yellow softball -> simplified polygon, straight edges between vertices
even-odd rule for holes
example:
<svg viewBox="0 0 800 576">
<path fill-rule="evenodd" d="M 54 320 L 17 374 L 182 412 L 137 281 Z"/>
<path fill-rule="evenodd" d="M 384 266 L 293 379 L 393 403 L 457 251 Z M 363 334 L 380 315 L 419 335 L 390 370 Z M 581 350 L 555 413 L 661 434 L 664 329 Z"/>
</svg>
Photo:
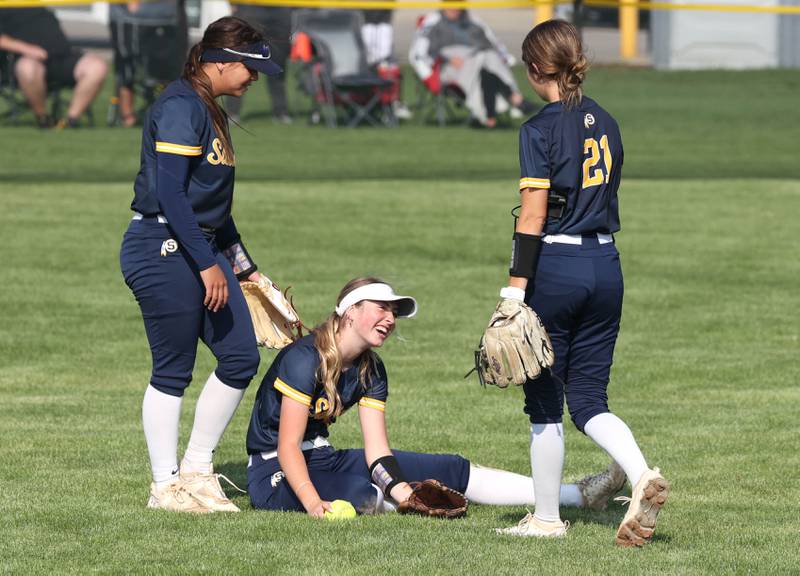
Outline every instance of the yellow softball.
<svg viewBox="0 0 800 576">
<path fill-rule="evenodd" d="M 356 511 L 350 502 L 343 500 L 335 500 L 331 502 L 331 511 L 325 511 L 324 518 L 331 521 L 352 519 L 356 517 Z"/>
</svg>

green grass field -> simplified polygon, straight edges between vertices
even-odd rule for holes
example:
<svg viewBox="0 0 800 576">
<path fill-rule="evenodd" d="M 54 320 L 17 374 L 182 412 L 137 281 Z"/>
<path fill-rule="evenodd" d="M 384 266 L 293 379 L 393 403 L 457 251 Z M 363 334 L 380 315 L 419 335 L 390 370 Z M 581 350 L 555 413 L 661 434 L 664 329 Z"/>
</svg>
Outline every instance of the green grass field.
<svg viewBox="0 0 800 576">
<path fill-rule="evenodd" d="M 136 130 L 104 129 L 41 133 L 28 126 L 0 127 L 0 224 L 4 246 L 0 276 L 0 566 L 2 573 L 515 574 L 797 574 L 800 446 L 797 421 L 800 319 L 798 233 L 800 189 L 795 112 L 800 79 L 798 71 L 673 73 L 601 68 L 591 73 L 587 91 L 619 118 L 627 148 L 621 196 L 623 231 L 617 237 L 626 277 L 625 311 L 610 388 L 612 409 L 629 423 L 651 465 L 660 466 L 673 486 L 652 544 L 637 551 L 613 547 L 614 531 L 624 512 L 616 503 L 603 513 L 563 509 L 572 526 L 566 540 L 552 541 L 500 538 L 491 529 L 518 521 L 525 509 L 473 506 L 466 520 L 447 522 L 389 515 L 333 525 L 300 514 L 254 512 L 244 494 L 234 498 L 243 514 L 194 517 L 145 510 L 149 470 L 140 419 L 141 398 L 149 377 L 149 354 L 138 309 L 119 272 L 118 249 L 128 218 L 140 136 Z M 382 351 L 392 386 L 387 415 L 392 446 L 408 450 L 458 452 L 477 463 L 529 473 L 528 436 L 520 390 L 485 390 L 461 377 L 469 369 L 474 347 L 505 280 L 518 174 L 516 129 L 485 131 L 413 124 L 397 129 L 330 130 L 302 125 L 276 126 L 258 115 L 244 122 L 252 135 L 235 130 L 238 181 L 234 213 L 251 252 L 273 280 L 294 286 L 295 300 L 308 324 L 329 314 L 339 289 L 352 275 L 379 274 L 419 299 L 420 311 Z M 216 454 L 217 470 L 245 484 L 244 434 L 258 382 L 254 382 Z M 565 479 L 575 479 L 607 465 L 606 455 L 568 423 Z M 182 442 L 188 438 L 194 403 L 214 360 L 202 349 L 183 407 Z M 334 426 L 332 440 L 338 448 L 361 445 L 356 416 L 350 413 Z M 257 109 L 264 97 L 259 85 L 244 112 Z M 259 380 L 275 354 L 263 351 Z"/>
</svg>

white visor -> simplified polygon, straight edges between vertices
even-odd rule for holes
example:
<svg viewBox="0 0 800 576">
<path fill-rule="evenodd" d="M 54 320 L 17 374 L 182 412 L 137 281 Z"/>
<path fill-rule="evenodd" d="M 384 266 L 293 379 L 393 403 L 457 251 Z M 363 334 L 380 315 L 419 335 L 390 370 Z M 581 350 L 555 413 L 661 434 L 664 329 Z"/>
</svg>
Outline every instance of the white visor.
<svg viewBox="0 0 800 576">
<path fill-rule="evenodd" d="M 414 316 L 417 311 L 417 305 L 416 301 L 413 297 L 397 295 L 388 284 L 380 283 L 372 283 L 360 287 L 352 291 L 345 296 L 335 310 L 336 314 L 341 318 L 349 307 L 365 300 L 369 300 L 381 302 L 396 302 L 397 306 L 397 317 L 404 317 L 409 318 Z"/>
</svg>

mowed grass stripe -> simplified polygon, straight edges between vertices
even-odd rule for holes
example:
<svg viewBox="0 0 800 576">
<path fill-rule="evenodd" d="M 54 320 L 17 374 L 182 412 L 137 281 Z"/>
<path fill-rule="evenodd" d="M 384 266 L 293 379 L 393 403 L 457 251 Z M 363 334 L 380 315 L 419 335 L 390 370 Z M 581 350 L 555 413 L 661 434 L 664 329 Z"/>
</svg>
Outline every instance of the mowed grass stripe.
<svg viewBox="0 0 800 576">
<path fill-rule="evenodd" d="M 446 523 L 388 516 L 333 527 L 298 515 L 254 512 L 243 495 L 234 498 L 246 513 L 202 519 L 144 511 L 149 470 L 140 421 L 141 395 L 149 374 L 149 356 L 138 310 L 118 271 L 117 250 L 129 215 L 130 183 L 17 184 L 4 187 L 0 221 L 6 243 L 0 304 L 0 413 L 2 500 L 6 525 L 0 551 L 5 572 L 274 573 L 502 573 L 541 572 L 694 574 L 759 572 L 790 573 L 796 564 L 794 519 L 800 494 L 790 479 L 799 465 L 796 429 L 798 313 L 795 285 L 799 267 L 789 229 L 800 206 L 800 185 L 791 180 L 772 181 L 768 187 L 749 179 L 683 181 L 631 179 L 621 189 L 624 231 L 617 236 L 626 277 L 626 305 L 611 386 L 612 408 L 629 422 L 651 463 L 662 466 L 674 487 L 653 545 L 641 551 L 622 551 L 610 545 L 623 510 L 615 504 L 605 513 L 564 510 L 574 529 L 562 543 L 495 538 L 490 528 L 516 522 L 525 510 L 474 506 L 465 522 Z M 387 410 L 392 442 L 397 448 L 459 452 L 479 463 L 528 473 L 527 432 L 520 390 L 481 390 L 474 380 L 463 381 L 476 342 L 504 280 L 515 191 L 504 179 L 444 182 L 419 178 L 395 182 L 378 181 L 241 183 L 237 188 L 235 215 L 250 249 L 266 272 L 283 285 L 293 283 L 296 302 L 309 323 L 323 319 L 342 283 L 354 274 L 379 273 L 419 298 L 421 310 L 382 351 L 393 384 Z M 217 453 L 217 468 L 238 482 L 245 482 L 243 440 L 256 386 L 251 387 Z M 566 479 L 574 479 L 605 466 L 605 455 L 567 423 Z M 194 401 L 214 361 L 201 347 L 194 382 L 185 398 L 182 442 L 188 437 Z M 333 442 L 340 447 L 361 445 L 356 417 L 349 413 L 333 429 Z M 260 376 L 275 353 L 263 352 Z M 752 209 L 756 190 L 765 208 Z"/>
</svg>

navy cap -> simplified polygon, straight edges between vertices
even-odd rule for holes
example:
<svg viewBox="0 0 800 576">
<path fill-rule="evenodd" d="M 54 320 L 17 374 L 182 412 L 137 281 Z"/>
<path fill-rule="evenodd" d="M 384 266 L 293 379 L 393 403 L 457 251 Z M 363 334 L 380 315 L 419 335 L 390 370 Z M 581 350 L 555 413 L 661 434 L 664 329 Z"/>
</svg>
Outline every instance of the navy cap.
<svg viewBox="0 0 800 576">
<path fill-rule="evenodd" d="M 271 51 L 268 44 L 261 42 L 235 48 L 208 48 L 204 50 L 201 56 L 201 62 L 241 62 L 249 69 L 269 75 L 276 75 L 282 73 L 283 69 L 271 60 Z"/>
</svg>

